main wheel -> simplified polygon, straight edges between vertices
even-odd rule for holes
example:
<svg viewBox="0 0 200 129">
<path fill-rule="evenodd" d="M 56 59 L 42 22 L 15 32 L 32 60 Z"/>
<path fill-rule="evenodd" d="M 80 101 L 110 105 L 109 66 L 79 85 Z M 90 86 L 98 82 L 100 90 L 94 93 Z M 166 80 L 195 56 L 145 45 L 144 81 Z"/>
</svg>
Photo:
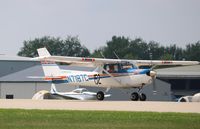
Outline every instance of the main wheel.
<svg viewBox="0 0 200 129">
<path fill-rule="evenodd" d="M 143 93 L 141 93 L 139 97 L 140 97 L 140 101 L 145 101 L 146 99 L 146 95 Z"/>
<path fill-rule="evenodd" d="M 131 100 L 133 101 L 137 101 L 139 98 L 139 96 L 137 92 L 133 92 L 131 95 Z"/>
<path fill-rule="evenodd" d="M 99 100 L 103 100 L 104 98 L 104 93 L 102 91 L 98 91 L 100 92 L 97 92 L 96 98 Z"/>
</svg>

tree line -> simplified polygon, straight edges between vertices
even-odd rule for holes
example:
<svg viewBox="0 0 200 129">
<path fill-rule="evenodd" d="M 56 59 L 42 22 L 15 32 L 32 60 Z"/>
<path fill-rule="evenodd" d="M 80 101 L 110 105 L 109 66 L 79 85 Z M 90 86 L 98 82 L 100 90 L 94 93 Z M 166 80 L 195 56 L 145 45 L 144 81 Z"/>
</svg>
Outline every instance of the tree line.
<svg viewBox="0 0 200 129">
<path fill-rule="evenodd" d="M 92 52 L 90 52 L 88 48 L 80 43 L 79 37 L 75 36 L 68 36 L 64 39 L 57 37 L 55 37 L 45 36 L 40 38 L 36 38 L 32 40 L 28 40 L 23 42 L 23 46 L 18 53 L 19 56 L 32 57 L 34 57 L 38 56 L 36 51 L 37 49 L 42 47 L 46 47 L 52 55 L 71 56 L 90 57 L 111 58 L 130 59 L 159 60 L 193 60 L 200 61 L 200 41 L 198 41 L 194 43 L 188 43 L 185 47 L 185 48 L 180 47 L 175 44 L 172 44 L 168 46 L 164 46 L 159 43 L 155 41 L 151 41 L 147 42 L 141 38 L 130 39 L 129 37 L 119 36 L 113 36 L 112 39 L 106 42 L 105 46 L 100 47 Z"/>
</svg>

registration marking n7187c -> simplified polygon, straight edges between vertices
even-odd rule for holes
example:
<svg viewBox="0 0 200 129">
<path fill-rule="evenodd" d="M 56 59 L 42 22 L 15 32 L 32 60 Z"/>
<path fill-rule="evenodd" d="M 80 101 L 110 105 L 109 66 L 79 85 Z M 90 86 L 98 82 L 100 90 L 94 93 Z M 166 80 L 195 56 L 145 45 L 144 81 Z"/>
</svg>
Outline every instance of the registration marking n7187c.
<svg viewBox="0 0 200 129">
<path fill-rule="evenodd" d="M 79 74 L 81 75 L 69 75 L 68 78 L 68 82 L 82 82 L 89 81 L 89 79 L 88 75 L 84 74 Z"/>
</svg>

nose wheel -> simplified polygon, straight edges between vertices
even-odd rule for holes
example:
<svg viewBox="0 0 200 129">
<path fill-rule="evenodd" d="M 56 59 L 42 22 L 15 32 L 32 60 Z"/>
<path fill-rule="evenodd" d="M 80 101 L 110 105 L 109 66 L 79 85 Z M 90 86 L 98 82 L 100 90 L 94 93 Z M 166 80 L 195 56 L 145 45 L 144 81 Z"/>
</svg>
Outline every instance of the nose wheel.
<svg viewBox="0 0 200 129">
<path fill-rule="evenodd" d="M 144 93 L 138 94 L 137 92 L 133 92 L 131 95 L 131 99 L 132 101 L 136 101 L 140 100 L 141 101 L 145 101 L 146 99 L 146 95 Z"/>
<path fill-rule="evenodd" d="M 140 96 L 140 101 L 145 101 L 146 99 L 146 95 L 143 93 L 141 93 Z"/>
</svg>

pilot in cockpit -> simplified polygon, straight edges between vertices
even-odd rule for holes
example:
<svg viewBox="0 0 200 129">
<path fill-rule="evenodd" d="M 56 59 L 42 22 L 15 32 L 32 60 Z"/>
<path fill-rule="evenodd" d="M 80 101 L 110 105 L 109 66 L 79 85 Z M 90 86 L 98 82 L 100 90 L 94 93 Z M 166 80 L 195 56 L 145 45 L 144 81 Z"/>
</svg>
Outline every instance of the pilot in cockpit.
<svg viewBox="0 0 200 129">
<path fill-rule="evenodd" d="M 114 72 L 114 65 L 109 65 L 109 71 L 107 72 L 112 73 Z"/>
<path fill-rule="evenodd" d="M 113 64 L 110 64 L 106 65 L 106 69 L 105 67 L 106 71 L 108 71 L 110 73 L 118 72 L 118 65 Z"/>
</svg>

